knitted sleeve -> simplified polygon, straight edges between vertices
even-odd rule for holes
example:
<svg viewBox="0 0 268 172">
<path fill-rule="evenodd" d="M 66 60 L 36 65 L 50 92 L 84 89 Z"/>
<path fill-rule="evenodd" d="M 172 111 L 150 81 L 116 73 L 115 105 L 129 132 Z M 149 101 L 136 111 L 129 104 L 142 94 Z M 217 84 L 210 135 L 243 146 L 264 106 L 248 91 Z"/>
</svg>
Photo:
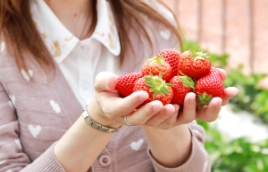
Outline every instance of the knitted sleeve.
<svg viewBox="0 0 268 172">
<path fill-rule="evenodd" d="M 210 159 L 204 147 L 205 135 L 205 133 L 202 127 L 193 122 L 193 123 L 188 124 L 188 127 L 191 133 L 192 137 L 192 148 L 191 153 L 188 159 L 185 163 L 178 167 L 174 168 L 167 168 L 158 163 L 152 156 L 148 148 L 148 154 L 153 164 L 155 171 L 156 172 L 210 172 Z"/>
<path fill-rule="evenodd" d="M 47 171 L 60 172 L 64 172 L 64 170 L 58 162 L 53 152 L 53 145 L 38 158 L 32 162 L 29 158 L 23 151 L 23 145 L 22 145 L 19 137 L 20 133 L 19 130 L 19 125 L 13 104 L 16 103 L 12 96 L 9 96 L 5 91 L 1 83 L 0 84 L 0 172 L 13 172 L 17 171 L 28 172 L 37 172 Z"/>
</svg>

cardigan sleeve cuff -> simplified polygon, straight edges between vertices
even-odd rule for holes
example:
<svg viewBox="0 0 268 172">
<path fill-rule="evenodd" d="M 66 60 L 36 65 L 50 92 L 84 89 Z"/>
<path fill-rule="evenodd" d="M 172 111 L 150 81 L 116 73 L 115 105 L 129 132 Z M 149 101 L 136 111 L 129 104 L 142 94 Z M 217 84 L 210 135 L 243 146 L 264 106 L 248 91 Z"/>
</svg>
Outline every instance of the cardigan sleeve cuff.
<svg viewBox="0 0 268 172">
<path fill-rule="evenodd" d="M 64 168 L 60 164 L 55 156 L 54 151 L 54 147 L 55 143 L 51 145 L 43 154 L 30 164 L 25 167 L 22 171 L 23 172 L 46 172 L 50 171 L 57 172 L 65 172 Z"/>
<path fill-rule="evenodd" d="M 154 168 L 156 172 L 210 172 L 210 159 L 206 151 L 205 150 L 203 143 L 199 140 L 193 131 L 194 130 L 189 127 L 188 127 L 191 133 L 192 137 L 192 148 L 191 153 L 189 157 L 185 163 L 178 167 L 172 168 L 168 168 L 163 166 L 156 161 L 152 155 L 149 149 L 148 147 L 147 153 L 149 156 L 153 164 Z"/>
</svg>

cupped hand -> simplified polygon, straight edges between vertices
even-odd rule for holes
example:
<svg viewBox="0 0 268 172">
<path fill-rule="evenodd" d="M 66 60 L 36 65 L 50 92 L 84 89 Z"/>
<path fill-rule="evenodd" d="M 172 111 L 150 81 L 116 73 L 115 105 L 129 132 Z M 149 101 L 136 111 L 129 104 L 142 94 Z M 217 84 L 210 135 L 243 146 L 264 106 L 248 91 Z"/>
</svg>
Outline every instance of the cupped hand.
<svg viewBox="0 0 268 172">
<path fill-rule="evenodd" d="M 168 129 L 183 124 L 185 124 L 197 119 L 209 122 L 216 120 L 220 111 L 222 106 L 228 103 L 230 99 L 238 93 L 238 89 L 234 87 L 229 87 L 225 89 L 225 96 L 222 98 L 214 97 L 209 104 L 201 109 L 196 109 L 196 97 L 195 93 L 189 93 L 186 95 L 184 103 L 181 109 L 178 105 L 168 104 L 164 106 L 160 101 L 153 101 L 137 109 L 136 108 L 148 98 L 148 94 L 143 91 L 134 92 L 129 97 L 121 98 L 115 88 L 117 76 L 111 73 L 103 72 L 97 75 L 95 82 L 95 91 L 96 89 L 95 99 L 90 103 L 91 108 L 92 118 L 103 125 L 114 127 L 118 127 L 126 124 L 123 117 L 127 116 L 128 122 L 135 126 L 140 125 L 156 127 L 162 129 Z M 219 68 L 223 81 L 226 77 L 226 72 Z"/>
<path fill-rule="evenodd" d="M 158 101 L 151 102 L 145 105 L 138 110 L 134 110 L 148 98 L 148 94 L 144 91 L 135 92 L 129 96 L 122 98 L 115 89 L 116 82 L 117 76 L 111 73 L 105 72 L 101 72 L 96 76 L 95 83 L 95 98 L 89 105 L 88 110 L 89 108 L 89 113 L 94 120 L 105 126 L 116 128 L 126 124 L 124 120 L 124 116 L 135 116 L 135 122 L 132 123 L 132 125 L 142 125 L 146 123 L 146 121 L 163 109 L 162 103 Z"/>
<path fill-rule="evenodd" d="M 168 129 L 182 124 L 186 124 L 191 122 L 194 120 L 200 120 L 208 122 L 211 122 L 217 119 L 222 106 L 226 105 L 229 101 L 232 98 L 238 93 L 238 89 L 234 87 L 225 88 L 225 95 L 223 98 L 215 97 L 210 101 L 209 105 L 206 106 L 200 109 L 197 109 L 196 98 L 196 94 L 191 92 L 186 95 L 184 103 L 183 108 L 176 105 L 169 104 L 164 106 L 158 113 L 154 115 L 149 119 L 146 120 L 146 122 L 142 121 L 143 125 L 152 126 L 163 129 Z M 140 117 L 132 115 L 128 117 L 128 121 L 135 125 L 135 124 L 139 125 Z M 222 80 L 225 80 L 227 75 L 224 69 L 219 69 L 221 74 Z M 153 101 L 159 104 L 161 102 Z M 141 110 L 143 109 L 138 109 Z"/>
</svg>

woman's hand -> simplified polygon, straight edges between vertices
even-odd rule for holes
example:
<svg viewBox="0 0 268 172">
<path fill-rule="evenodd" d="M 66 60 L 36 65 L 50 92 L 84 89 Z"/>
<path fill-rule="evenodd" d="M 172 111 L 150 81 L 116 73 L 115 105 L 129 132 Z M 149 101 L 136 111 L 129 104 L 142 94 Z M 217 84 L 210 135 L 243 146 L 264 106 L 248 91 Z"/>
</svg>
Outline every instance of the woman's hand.
<svg viewBox="0 0 268 172">
<path fill-rule="evenodd" d="M 146 123 L 152 126 L 158 123 L 158 126 L 160 126 L 163 128 L 167 129 L 181 124 L 185 124 L 197 119 L 200 120 L 204 121 L 209 122 L 216 120 L 220 111 L 222 106 L 227 104 L 231 98 L 232 98 L 238 93 L 238 89 L 234 87 L 229 87 L 225 89 L 225 95 L 223 98 L 215 97 L 212 99 L 208 106 L 198 110 L 196 108 L 196 94 L 192 93 L 187 94 L 184 102 L 183 109 L 178 112 L 180 113 L 174 112 L 176 108 L 176 104 L 173 109 L 172 107 L 166 105 L 164 109 L 158 114 L 154 116 L 155 117 L 151 119 Z M 222 79 L 225 80 L 227 75 L 226 72 L 222 69 L 218 69 L 220 70 Z M 169 117 L 164 120 L 161 120 L 157 119 L 157 116 L 161 117 L 164 114 L 170 115 Z"/>
<path fill-rule="evenodd" d="M 197 110 L 196 105 L 196 97 L 195 93 L 188 93 L 186 96 L 183 107 L 180 111 L 180 106 L 169 104 L 164 106 L 160 101 L 153 101 L 143 106 L 137 110 L 136 109 L 139 105 L 143 103 L 148 97 L 147 93 L 143 91 L 135 92 L 129 96 L 124 98 L 121 98 L 115 88 L 117 76 L 111 73 L 103 72 L 96 77 L 95 87 L 96 93 L 95 100 L 89 105 L 93 108 L 89 108 L 94 112 L 90 112 L 94 119 L 103 125 L 107 125 L 111 127 L 118 127 L 125 124 L 124 120 L 124 116 L 128 116 L 128 121 L 133 125 L 141 125 L 152 126 L 163 129 L 167 129 L 183 124 L 185 124 L 197 119 L 209 122 L 216 120 L 218 116 L 220 110 L 223 105 L 227 104 L 230 99 L 235 96 L 238 92 L 237 88 L 231 87 L 225 89 L 225 97 L 222 98 L 214 97 L 211 101 L 209 105 L 201 109 Z M 226 72 L 220 68 L 223 81 L 226 77 Z"/>
<path fill-rule="evenodd" d="M 230 87 L 225 89 L 225 97 L 221 98 L 216 97 L 212 99 L 209 105 L 201 109 L 197 110 L 196 106 L 196 96 L 194 93 L 190 93 L 186 96 L 183 107 L 179 110 L 177 105 L 166 105 L 159 113 L 155 115 L 147 121 L 143 127 L 144 132 L 148 142 L 151 154 L 158 163 L 162 164 L 162 166 L 174 168 L 179 167 L 186 162 L 189 158 L 192 153 L 192 159 L 187 162 L 191 163 L 196 161 L 200 161 L 199 165 L 204 164 L 198 168 L 201 168 L 209 170 L 211 168 L 207 165 L 204 165 L 209 161 L 209 157 L 203 147 L 196 143 L 197 141 L 203 144 L 204 138 L 204 133 L 200 132 L 199 136 L 193 135 L 186 124 L 192 121 L 197 119 L 209 122 L 217 119 L 220 110 L 222 106 L 228 103 L 228 101 L 238 93 L 238 90 L 234 87 Z M 223 81 L 226 77 L 226 73 L 224 70 L 220 69 Z M 202 157 L 202 160 L 201 160 L 195 156 L 195 152 L 199 152 L 199 157 Z M 135 120 L 133 115 L 133 119 L 129 118 L 129 121 Z M 193 141 L 192 137 L 196 137 L 195 141 Z"/>
<path fill-rule="evenodd" d="M 152 102 L 135 111 L 136 107 L 143 103 L 148 97 L 147 93 L 143 91 L 136 92 L 125 98 L 121 98 L 118 93 L 115 89 L 117 76 L 111 73 L 105 72 L 101 72 L 96 76 L 95 85 L 95 98 L 89 105 L 89 113 L 94 120 L 105 126 L 117 128 L 125 124 L 124 117 L 130 115 L 135 117 L 137 121 L 137 125 L 141 125 L 145 124 L 147 120 L 158 113 L 163 107 L 162 103 L 157 101 Z"/>
</svg>

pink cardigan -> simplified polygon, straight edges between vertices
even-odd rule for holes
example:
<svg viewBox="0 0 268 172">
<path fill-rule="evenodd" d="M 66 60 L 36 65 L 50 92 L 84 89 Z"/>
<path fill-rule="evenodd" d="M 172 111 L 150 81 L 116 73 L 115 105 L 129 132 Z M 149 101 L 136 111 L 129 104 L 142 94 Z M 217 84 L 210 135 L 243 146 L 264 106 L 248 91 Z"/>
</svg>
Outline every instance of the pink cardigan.
<svg viewBox="0 0 268 172">
<path fill-rule="evenodd" d="M 13 172 L 17 171 L 34 172 L 63 172 L 64 170 L 57 160 L 53 153 L 53 148 L 54 144 L 74 122 L 81 114 L 83 109 L 76 98 L 59 68 L 56 65 L 56 72 L 52 80 L 48 81 L 39 66 L 33 62 L 29 64 L 33 80 L 32 82 L 24 75 L 24 71 L 17 69 L 14 58 L 4 51 L 0 57 L 0 172 Z M 154 172 L 206 172 L 210 171 L 210 164 L 209 157 L 203 145 L 205 135 L 203 129 L 195 123 L 188 124 L 188 126 L 192 134 L 192 151 L 188 160 L 182 165 L 176 168 L 167 168 L 156 162 L 150 154 L 146 140 L 141 127 L 135 127 L 133 128 L 125 126 L 121 128 L 119 132 L 115 134 L 96 160 L 89 171 L 92 172 Z M 152 22 L 147 25 L 153 27 L 154 34 L 157 38 L 153 41 L 154 47 L 151 52 L 148 45 L 144 40 L 139 41 L 136 34 L 130 30 L 131 40 L 134 46 L 135 55 L 129 51 L 128 53 L 129 61 L 124 63 L 121 74 L 137 70 L 146 57 L 150 57 L 158 51 L 165 48 L 173 48 L 179 43 L 174 39 L 166 39 L 169 33 L 165 28 Z M 133 64 L 137 64 L 136 68 Z"/>
</svg>

